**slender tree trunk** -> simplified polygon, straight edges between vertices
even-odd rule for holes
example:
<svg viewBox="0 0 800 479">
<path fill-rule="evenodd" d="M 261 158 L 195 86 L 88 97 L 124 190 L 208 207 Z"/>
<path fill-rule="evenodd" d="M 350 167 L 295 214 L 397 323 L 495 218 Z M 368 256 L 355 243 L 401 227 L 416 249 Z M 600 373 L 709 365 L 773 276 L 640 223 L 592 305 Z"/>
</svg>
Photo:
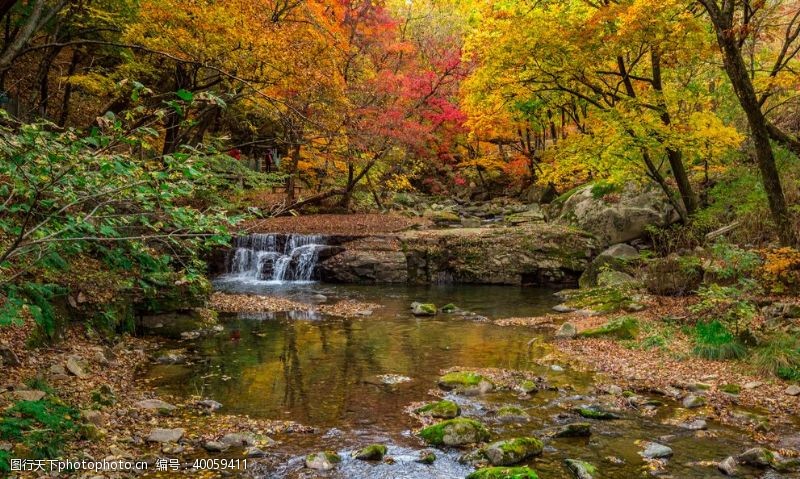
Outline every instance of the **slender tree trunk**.
<svg viewBox="0 0 800 479">
<path fill-rule="evenodd" d="M 301 152 L 301 145 L 299 141 L 293 145 L 290 154 L 290 167 L 286 183 L 286 200 L 287 204 L 292 204 L 296 201 L 295 194 L 295 188 Z"/>
<path fill-rule="evenodd" d="M 686 211 L 687 215 L 691 215 L 697 210 L 697 198 L 688 177 L 683 160 L 682 153 L 680 150 L 667 146 L 666 151 L 671 170 L 676 181 L 681 198 Z M 660 55 L 654 50 L 651 55 L 652 73 L 654 90 L 658 91 L 658 105 L 661 110 L 660 118 L 665 126 L 671 126 L 671 120 L 663 94 L 660 65 Z"/>
<path fill-rule="evenodd" d="M 65 88 L 57 124 L 62 127 L 66 125 L 69 115 L 70 102 L 72 91 L 72 85 L 69 80 L 76 72 L 81 59 L 80 50 L 75 49 L 68 69 L 67 78 L 67 82 Z"/>
<path fill-rule="evenodd" d="M 747 118 L 751 136 L 754 144 L 756 160 L 760 171 L 769 206 L 781 243 L 788 246 L 798 246 L 797 235 L 793 228 L 789 211 L 785 199 L 771 144 L 768 123 L 763 113 L 735 36 L 731 32 L 733 20 L 733 6 L 722 12 L 714 0 L 701 0 L 714 26 L 718 42 L 723 54 L 724 67 Z"/>
</svg>

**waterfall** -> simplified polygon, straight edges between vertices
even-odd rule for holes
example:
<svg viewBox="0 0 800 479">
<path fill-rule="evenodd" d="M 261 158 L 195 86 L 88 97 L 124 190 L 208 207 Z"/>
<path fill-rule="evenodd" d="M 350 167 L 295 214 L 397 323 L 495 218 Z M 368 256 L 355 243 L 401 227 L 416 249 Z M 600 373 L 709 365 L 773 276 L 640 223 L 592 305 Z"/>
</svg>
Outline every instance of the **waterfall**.
<svg viewBox="0 0 800 479">
<path fill-rule="evenodd" d="M 236 238 L 233 248 L 229 254 L 227 265 L 227 277 L 235 279 L 278 282 L 297 281 L 310 281 L 314 279 L 319 251 L 325 247 L 325 237 L 318 235 L 311 235 L 253 234 L 248 236 L 241 236 Z"/>
</svg>

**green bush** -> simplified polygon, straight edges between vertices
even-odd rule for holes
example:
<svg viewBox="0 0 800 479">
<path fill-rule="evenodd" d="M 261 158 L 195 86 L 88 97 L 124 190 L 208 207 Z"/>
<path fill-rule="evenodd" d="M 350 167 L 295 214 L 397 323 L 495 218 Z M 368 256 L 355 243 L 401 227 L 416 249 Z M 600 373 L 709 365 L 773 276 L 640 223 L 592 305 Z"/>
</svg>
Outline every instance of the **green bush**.
<svg viewBox="0 0 800 479">
<path fill-rule="evenodd" d="M 773 374 L 784 379 L 791 380 L 796 380 L 800 379 L 800 340 L 794 335 L 788 333 L 780 332 L 771 335 L 765 338 L 758 347 L 754 348 L 751 361 L 758 370 L 764 374 Z"/>
<path fill-rule="evenodd" d="M 47 397 L 39 401 L 19 401 L 6 411 L 0 419 L 0 439 L 21 444 L 27 452 L 26 455 L 33 459 L 44 459 L 57 457 L 64 443 L 72 438 L 76 437 L 79 427 L 77 422 L 80 417 L 80 411 L 62 404 L 58 400 L 51 397 Z M 3 470 L 2 458 L 0 455 L 0 470 Z"/>
<path fill-rule="evenodd" d="M 708 322 L 698 322 L 694 330 L 695 341 L 694 354 L 703 358 L 715 360 L 738 359 L 745 357 L 747 352 L 745 346 L 739 342 L 721 322 L 715 320 Z"/>
</svg>

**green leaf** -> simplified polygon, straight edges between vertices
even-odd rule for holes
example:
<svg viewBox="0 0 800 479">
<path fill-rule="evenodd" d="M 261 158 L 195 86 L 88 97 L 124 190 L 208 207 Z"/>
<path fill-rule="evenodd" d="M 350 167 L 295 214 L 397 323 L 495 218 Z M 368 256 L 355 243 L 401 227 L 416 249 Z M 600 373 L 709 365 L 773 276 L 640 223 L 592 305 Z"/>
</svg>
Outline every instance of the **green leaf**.
<svg viewBox="0 0 800 479">
<path fill-rule="evenodd" d="M 181 89 L 176 92 L 176 94 L 180 99 L 184 101 L 189 102 L 193 101 L 194 97 L 193 93 L 189 91 L 184 89 Z"/>
</svg>

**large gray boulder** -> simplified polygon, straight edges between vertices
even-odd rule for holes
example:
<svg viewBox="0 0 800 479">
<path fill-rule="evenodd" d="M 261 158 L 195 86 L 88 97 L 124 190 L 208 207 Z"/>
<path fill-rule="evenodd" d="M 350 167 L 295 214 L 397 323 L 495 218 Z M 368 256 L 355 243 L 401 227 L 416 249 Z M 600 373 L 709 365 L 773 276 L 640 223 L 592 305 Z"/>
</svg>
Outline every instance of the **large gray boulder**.
<svg viewBox="0 0 800 479">
<path fill-rule="evenodd" d="M 575 225 L 595 235 L 602 244 L 607 245 L 626 242 L 641 237 L 649 226 L 666 226 L 678 220 L 679 216 L 661 191 L 632 184 L 625 186 L 622 191 L 613 196 L 614 200 L 610 202 L 609 195 L 600 195 L 593 192 L 594 185 L 590 184 L 580 188 L 565 200 L 558 220 Z"/>
</svg>

